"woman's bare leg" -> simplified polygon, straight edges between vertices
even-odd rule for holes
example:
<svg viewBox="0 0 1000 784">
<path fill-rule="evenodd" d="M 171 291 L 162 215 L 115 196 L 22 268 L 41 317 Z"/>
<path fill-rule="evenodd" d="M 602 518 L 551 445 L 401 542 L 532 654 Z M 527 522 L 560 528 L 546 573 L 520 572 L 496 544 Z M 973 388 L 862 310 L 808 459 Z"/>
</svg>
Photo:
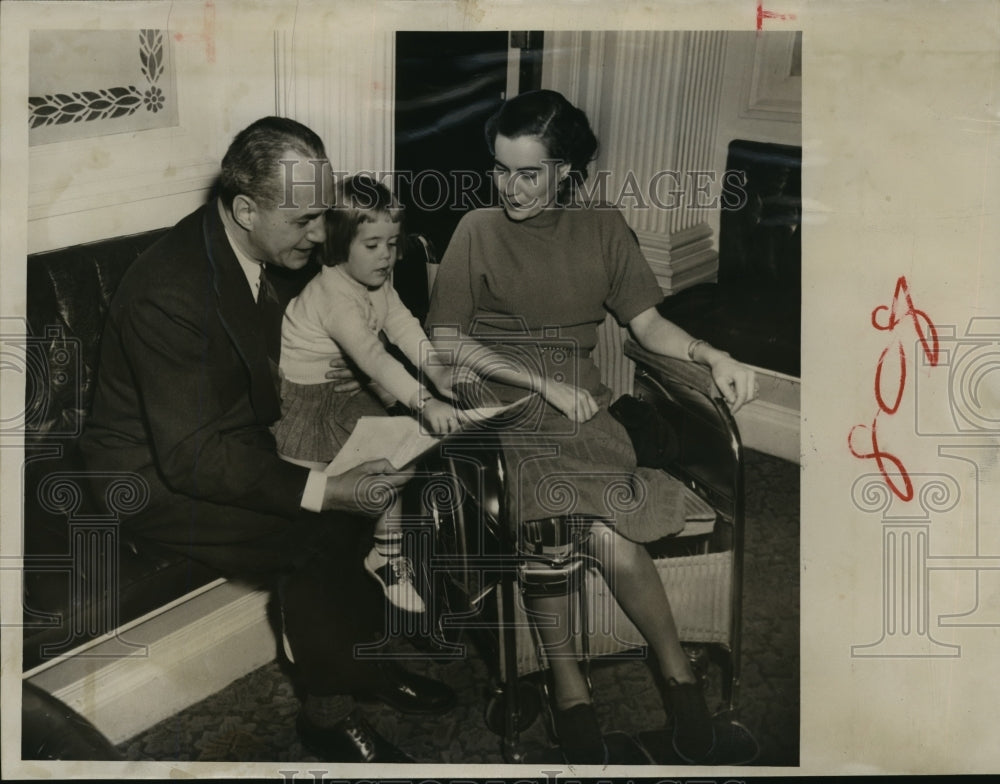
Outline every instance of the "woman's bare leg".
<svg viewBox="0 0 1000 784">
<path fill-rule="evenodd" d="M 602 574 L 619 604 L 652 649 L 667 686 L 664 696 L 665 706 L 673 718 L 672 748 L 684 759 L 691 762 L 704 762 L 714 747 L 715 739 L 712 721 L 701 687 L 697 684 L 687 656 L 683 650 L 668 599 L 652 560 L 644 546 L 621 537 L 604 524 L 595 523 L 592 529 L 591 547 L 601 566 Z"/>
<path fill-rule="evenodd" d="M 672 679 L 680 683 L 696 681 L 687 656 L 682 648 L 669 602 L 652 559 L 643 545 L 627 540 L 602 523 L 595 523 L 592 528 L 591 549 L 601 566 L 602 573 L 617 601 L 656 655 L 660 670 L 666 680 Z"/>
</svg>

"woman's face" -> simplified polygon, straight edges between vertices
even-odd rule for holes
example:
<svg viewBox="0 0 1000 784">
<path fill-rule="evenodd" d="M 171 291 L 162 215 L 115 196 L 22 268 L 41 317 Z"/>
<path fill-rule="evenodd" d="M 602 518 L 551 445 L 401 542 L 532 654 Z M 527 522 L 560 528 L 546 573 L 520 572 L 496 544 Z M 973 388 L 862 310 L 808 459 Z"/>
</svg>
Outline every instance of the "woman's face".
<svg viewBox="0 0 1000 784">
<path fill-rule="evenodd" d="M 544 144 L 537 136 L 520 136 L 513 138 L 497 134 L 494 146 L 495 151 L 494 180 L 507 216 L 514 221 L 522 221 L 535 216 L 555 202 L 560 182 L 566 177 L 570 167 L 569 163 L 552 159 Z"/>
</svg>

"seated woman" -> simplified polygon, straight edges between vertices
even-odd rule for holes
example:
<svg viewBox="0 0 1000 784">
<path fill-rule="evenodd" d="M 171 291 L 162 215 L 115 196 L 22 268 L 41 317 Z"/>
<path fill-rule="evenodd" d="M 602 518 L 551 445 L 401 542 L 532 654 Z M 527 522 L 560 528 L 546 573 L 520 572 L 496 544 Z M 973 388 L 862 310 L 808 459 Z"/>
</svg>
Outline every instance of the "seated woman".
<svg viewBox="0 0 1000 784">
<path fill-rule="evenodd" d="M 617 209 L 572 202 L 598 144 L 585 114 L 556 92 L 544 90 L 522 94 L 506 102 L 486 125 L 486 137 L 495 161 L 494 179 L 503 209 L 480 209 L 463 216 L 443 257 L 432 295 L 427 323 L 438 347 L 469 355 L 481 350 L 490 358 L 480 370 L 498 401 L 515 401 L 527 388 L 542 392 L 547 406 L 528 434 L 502 433 L 511 491 L 506 505 L 521 531 L 538 530 L 554 516 L 552 481 L 574 486 L 566 512 L 590 521 L 583 544 L 595 559 L 619 603 L 652 649 L 666 685 L 665 706 L 674 720 L 673 750 L 691 763 L 735 763 L 720 746 L 705 699 L 682 648 L 665 591 L 644 544 L 678 531 L 684 526 L 681 485 L 661 471 L 637 467 L 635 454 L 626 431 L 607 411 L 611 396 L 590 356 L 598 326 L 610 310 L 648 351 L 709 364 L 716 384 L 734 412 L 755 395 L 754 371 L 660 317 L 655 307 L 663 297 L 632 233 Z M 608 759 L 588 688 L 572 648 L 572 638 L 562 626 L 539 628 L 553 677 L 555 727 L 566 762 L 602 764 Z M 542 377 L 503 360 L 504 348 L 523 347 L 526 330 L 545 366 Z M 567 619 L 570 611 L 567 597 L 528 598 L 529 609 Z M 609 504 L 609 497 L 625 476 L 636 503 Z M 567 340 L 572 347 L 573 368 L 567 364 Z"/>
</svg>

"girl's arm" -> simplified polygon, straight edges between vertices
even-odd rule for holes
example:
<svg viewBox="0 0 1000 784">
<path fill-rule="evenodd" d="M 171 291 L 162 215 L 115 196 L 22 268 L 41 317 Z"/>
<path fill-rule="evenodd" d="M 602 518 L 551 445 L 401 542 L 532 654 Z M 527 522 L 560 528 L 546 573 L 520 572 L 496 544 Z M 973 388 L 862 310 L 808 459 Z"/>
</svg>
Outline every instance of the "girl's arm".
<svg viewBox="0 0 1000 784">
<path fill-rule="evenodd" d="M 652 352 L 675 358 L 692 360 L 709 366 L 716 384 L 733 413 L 756 396 L 755 370 L 733 359 L 728 353 L 718 350 L 702 340 L 695 339 L 683 329 L 662 317 L 654 306 L 643 311 L 629 322 L 629 328 L 642 347 Z"/>
<path fill-rule="evenodd" d="M 391 395 L 412 410 L 418 410 L 430 394 L 407 370 L 403 365 L 388 353 L 376 334 L 369 329 L 362 304 L 336 290 L 328 294 L 324 301 L 323 330 L 358 367 L 364 373 L 379 384 Z"/>
<path fill-rule="evenodd" d="M 420 372 L 422 381 L 429 381 L 443 397 L 454 399 L 453 382 L 453 374 L 450 367 L 440 357 L 418 321 L 404 304 L 390 282 L 381 289 L 386 299 L 387 311 L 383 329 L 387 337 Z"/>
</svg>

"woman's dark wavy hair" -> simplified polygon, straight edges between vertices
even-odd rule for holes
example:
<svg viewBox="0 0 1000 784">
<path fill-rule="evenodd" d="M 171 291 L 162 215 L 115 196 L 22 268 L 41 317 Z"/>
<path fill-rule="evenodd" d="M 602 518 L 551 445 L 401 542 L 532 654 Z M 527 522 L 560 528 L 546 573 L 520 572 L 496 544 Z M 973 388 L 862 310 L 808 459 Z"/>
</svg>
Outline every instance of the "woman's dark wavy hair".
<svg viewBox="0 0 1000 784">
<path fill-rule="evenodd" d="M 324 146 L 319 136 L 305 125 L 291 119 L 272 116 L 262 118 L 241 131 L 230 145 L 222 161 L 218 192 L 224 205 L 230 207 L 238 194 L 248 196 L 259 202 L 269 205 L 278 202 L 282 196 L 280 176 L 282 170 L 279 164 L 282 157 L 291 151 L 308 159 L 324 161 L 326 157 Z"/>
<path fill-rule="evenodd" d="M 338 182 L 335 187 L 333 205 L 325 212 L 326 228 L 326 237 L 322 259 L 325 265 L 332 266 L 348 261 L 351 245 L 357 235 L 361 224 L 375 222 L 381 219 L 387 219 L 394 223 L 401 223 L 403 218 L 403 207 L 384 185 L 365 175 L 353 175 Z M 402 245 L 403 238 L 401 234 L 398 245 Z"/>
<path fill-rule="evenodd" d="M 495 154 L 495 141 L 498 134 L 514 139 L 523 136 L 537 136 L 553 159 L 570 163 L 569 173 L 560 191 L 561 200 L 571 196 L 577 186 L 588 178 L 587 166 L 597 155 L 598 141 L 584 112 L 571 104 L 561 93 L 550 90 L 536 90 L 520 94 L 506 101 L 496 113 L 487 120 L 485 127 L 486 140 L 491 154 Z"/>
</svg>

